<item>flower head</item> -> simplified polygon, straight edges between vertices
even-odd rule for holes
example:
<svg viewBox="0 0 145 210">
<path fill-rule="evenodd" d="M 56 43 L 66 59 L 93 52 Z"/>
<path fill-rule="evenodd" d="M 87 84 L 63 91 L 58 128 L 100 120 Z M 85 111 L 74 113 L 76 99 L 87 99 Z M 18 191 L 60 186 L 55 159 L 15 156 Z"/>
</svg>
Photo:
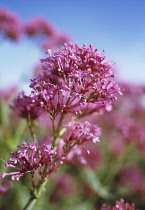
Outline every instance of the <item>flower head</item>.
<svg viewBox="0 0 145 210">
<path fill-rule="evenodd" d="M 92 141 L 91 140 L 95 143 L 99 141 L 99 136 L 101 135 L 101 131 L 100 127 L 99 127 L 95 125 L 90 124 L 87 120 L 84 124 L 77 122 L 76 122 L 71 123 L 73 124 L 65 125 L 66 129 L 67 127 L 66 134 L 65 142 L 69 142 L 74 141 L 79 145 L 80 144 L 82 144 L 88 141 Z"/>
<path fill-rule="evenodd" d="M 88 92 L 93 89 L 93 85 L 100 84 L 101 81 L 104 85 L 103 90 L 106 86 L 107 92 L 109 88 L 110 90 L 110 78 L 114 77 L 113 73 L 112 72 L 113 67 L 112 62 L 108 59 L 106 57 L 103 53 L 99 53 L 97 49 L 96 49 L 91 45 L 87 48 L 85 44 L 81 47 L 77 44 L 67 43 L 69 44 L 64 44 L 64 47 L 59 51 L 55 53 L 51 53 L 50 49 L 47 53 L 48 53 L 48 57 L 44 59 L 40 59 L 44 65 L 45 70 L 47 70 L 49 74 L 53 74 L 56 75 L 64 80 L 64 82 L 71 86 L 75 89 L 76 84 L 80 87 L 78 91 L 80 91 L 84 93 Z M 114 83 L 114 91 L 119 92 L 119 90 L 118 86 Z"/>
<path fill-rule="evenodd" d="M 53 53 L 49 50 L 47 51 L 48 57 L 41 60 L 44 66 L 44 73 L 31 80 L 31 84 L 30 87 L 33 88 L 32 95 L 34 99 L 34 105 L 42 108 L 50 113 L 50 115 L 54 115 L 55 117 L 60 113 L 68 113 L 81 114 L 84 107 L 91 103 L 96 105 L 96 109 L 92 111 L 104 108 L 108 108 L 109 103 L 109 111 L 111 106 L 111 102 L 116 99 L 116 93 L 122 94 L 117 84 L 112 79 L 113 75 L 112 70 L 113 67 L 111 62 L 105 57 L 103 53 L 99 53 L 97 49 L 94 49 L 91 44 L 87 49 L 86 45 L 80 46 L 76 44 L 67 43 L 69 44 L 64 44 L 64 46 L 59 52 Z"/>
<path fill-rule="evenodd" d="M 97 49 L 94 49 L 92 45 L 87 48 L 85 44 L 81 47 L 76 44 L 67 43 L 69 44 L 64 44 L 64 46 L 59 52 L 53 53 L 49 50 L 47 51 L 48 57 L 41 60 L 44 66 L 45 74 L 44 72 L 44 77 L 50 78 L 48 79 L 54 82 L 55 79 L 55 84 L 60 88 L 66 86 L 69 90 L 69 96 L 71 101 L 73 101 L 73 106 L 66 104 L 67 105 L 65 110 L 69 112 L 74 106 L 78 108 L 79 106 L 80 111 L 83 106 L 89 104 L 87 103 L 92 103 L 101 105 L 101 106 L 107 102 L 111 102 L 116 99 L 116 93 L 122 94 L 119 87 L 112 79 L 114 76 L 112 72 L 113 65 L 104 55 L 103 53 L 99 53 Z M 34 88 L 34 81 L 32 81 L 31 87 Z M 46 79 L 43 80 L 46 82 Z"/>
<path fill-rule="evenodd" d="M 57 153 L 60 157 L 64 157 L 66 162 L 70 163 L 75 162 L 83 164 L 85 164 L 87 163 L 85 159 L 83 151 L 84 151 L 88 154 L 90 154 L 90 151 L 85 147 L 85 143 L 88 142 L 92 141 L 95 143 L 100 141 L 99 138 L 99 137 L 101 134 L 101 128 L 95 125 L 90 124 L 87 120 L 83 125 L 83 123 L 77 122 L 76 123 L 75 121 L 71 124 L 64 125 L 64 126 L 66 129 L 61 139 L 59 139 L 57 146 Z"/>
<path fill-rule="evenodd" d="M 19 93 L 18 97 L 14 99 L 13 103 L 15 104 L 11 105 L 10 104 L 10 108 L 12 108 L 19 116 L 28 120 L 29 119 L 34 120 L 39 117 L 42 112 L 42 110 L 38 107 L 33 106 L 32 102 L 33 98 L 30 96 L 25 95 L 24 91 L 20 92 L 22 93 Z"/>
<path fill-rule="evenodd" d="M 16 170 L 15 172 L 5 173 L 1 174 L 2 179 L 3 178 L 8 175 L 12 175 L 11 179 L 14 180 L 16 179 L 17 180 L 26 173 L 29 173 L 34 174 L 36 169 L 41 177 L 49 175 L 54 169 L 56 167 L 56 163 L 54 161 L 54 157 L 56 156 L 56 152 L 55 151 L 51 149 L 51 145 L 44 145 L 46 144 L 39 146 L 37 145 L 33 142 L 29 144 L 25 143 L 27 142 L 22 142 L 22 147 L 20 144 L 18 147 L 19 149 L 17 153 L 12 152 L 10 153 L 12 156 L 9 161 L 6 162 L 4 166 L 5 167 L 7 166 L 15 169 Z M 49 166 L 46 172 L 46 174 L 43 173 L 43 166 Z"/>
<path fill-rule="evenodd" d="M 99 126 L 93 125 L 86 121 L 84 124 L 78 122 L 74 122 L 71 124 L 66 125 L 63 127 L 66 127 L 66 131 L 64 135 L 65 136 L 64 139 L 65 144 L 64 147 L 66 151 L 71 148 L 75 146 L 76 145 L 82 145 L 85 150 L 89 154 L 91 153 L 84 147 L 84 143 L 89 141 L 93 141 L 94 143 L 99 142 L 99 137 L 101 134 L 101 130 Z"/>
</svg>

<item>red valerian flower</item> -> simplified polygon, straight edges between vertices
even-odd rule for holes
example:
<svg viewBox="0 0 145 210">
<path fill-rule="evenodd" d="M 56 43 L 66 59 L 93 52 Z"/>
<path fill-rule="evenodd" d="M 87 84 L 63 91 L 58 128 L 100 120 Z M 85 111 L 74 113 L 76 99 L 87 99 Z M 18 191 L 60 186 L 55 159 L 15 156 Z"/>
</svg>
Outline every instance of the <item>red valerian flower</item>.
<svg viewBox="0 0 145 210">
<path fill-rule="evenodd" d="M 117 84 L 110 79 L 115 76 L 112 72 L 113 66 L 111 61 L 107 59 L 103 53 L 99 53 L 97 49 L 94 49 L 92 45 L 87 48 L 85 44 L 81 47 L 77 44 L 68 43 L 63 45 L 65 46 L 59 51 L 53 54 L 50 50 L 47 51 L 48 57 L 44 59 L 41 59 L 41 61 L 44 65 L 44 69 L 46 70 L 49 75 L 55 75 L 62 80 L 75 92 L 85 95 L 83 96 L 90 101 L 93 101 L 90 99 L 103 100 L 114 100 L 114 94 L 118 92 L 122 94 Z"/>
<path fill-rule="evenodd" d="M 84 124 L 79 122 L 74 122 L 71 124 L 66 125 L 63 127 L 66 127 L 66 133 L 64 141 L 71 144 L 72 142 L 76 144 L 80 145 L 88 141 L 93 141 L 94 143 L 99 142 L 99 136 L 101 135 L 101 131 L 100 127 L 97 126 L 89 123 L 87 120 Z"/>
<path fill-rule="evenodd" d="M 18 147 L 19 149 L 17 153 L 12 152 L 10 153 L 12 156 L 9 161 L 6 162 L 3 168 L 4 168 L 7 166 L 15 169 L 16 171 L 14 172 L 2 173 L 1 176 L 3 178 L 8 175 L 12 176 L 11 179 L 14 180 L 16 179 L 17 180 L 26 173 L 29 173 L 34 174 L 37 169 L 38 172 L 42 179 L 43 178 L 49 175 L 61 162 L 57 162 L 53 159 L 55 158 L 57 153 L 53 150 L 51 149 L 51 145 L 43 145 L 39 146 L 32 142 L 28 144 L 26 142 L 22 142 L 22 146 L 19 145 Z M 44 169 L 44 166 L 48 166 L 46 172 Z"/>
<path fill-rule="evenodd" d="M 99 137 L 101 134 L 101 128 L 95 125 L 91 124 L 87 121 L 83 124 L 79 122 L 75 122 L 75 120 L 72 124 L 64 125 L 65 128 L 66 126 L 66 130 L 64 134 L 64 138 L 63 139 L 65 143 L 64 146 L 64 153 L 68 153 L 67 158 L 72 154 L 74 153 L 75 155 L 75 149 L 76 151 L 80 148 L 76 147 L 80 145 L 84 147 L 82 148 L 88 153 L 86 154 L 90 154 L 90 151 L 85 148 L 84 143 L 85 143 L 89 141 L 93 141 L 95 143 L 100 141 L 99 138 Z M 85 160 L 82 154 L 81 152 L 81 155 L 83 158 L 82 160 Z M 69 153 L 67 152 L 70 151 Z"/>
<path fill-rule="evenodd" d="M 81 114 L 81 109 L 89 103 L 98 104 L 97 109 L 98 111 L 98 107 L 104 107 L 109 103 L 110 107 L 112 101 L 117 99 L 116 97 L 116 93 L 122 94 L 118 85 L 112 79 L 114 76 L 112 72 L 113 65 L 104 55 L 103 53 L 99 53 L 97 49 L 94 49 L 92 45 L 87 48 L 85 44 L 81 47 L 76 44 L 67 43 L 69 44 L 64 44 L 64 46 L 59 52 L 53 53 L 49 50 L 47 51 L 48 57 L 41 60 L 44 66 L 44 74 L 35 78 L 30 81 L 32 81 L 30 87 L 33 88 L 34 105 L 39 101 L 39 106 L 41 107 L 45 104 L 50 106 L 50 92 L 55 95 L 55 100 L 60 94 L 60 90 L 67 91 L 68 94 L 64 93 L 62 99 L 66 94 L 66 99 L 62 101 L 65 102 L 60 110 L 67 114 L 69 112 L 77 114 L 76 108 Z M 52 105 L 54 106 L 55 102 L 53 97 L 51 100 Z M 45 102 L 48 100 L 48 103 Z"/>
<path fill-rule="evenodd" d="M 19 116 L 28 120 L 31 119 L 29 120 L 34 120 L 38 118 L 42 112 L 42 110 L 38 107 L 33 106 L 32 102 L 33 98 L 30 96 L 25 95 L 24 91 L 20 92 L 22 93 L 19 93 L 18 97 L 14 99 L 13 104 L 14 105 L 10 105 L 10 109 L 11 107 Z"/>
<path fill-rule="evenodd" d="M 43 74 L 45 75 L 40 75 L 33 79 L 31 79 L 32 82 L 30 86 L 34 91 L 31 92 L 31 97 L 33 98 L 32 102 L 33 106 L 39 107 L 46 111 L 52 116 L 56 117 L 59 113 L 73 113 L 77 114 L 80 107 L 81 106 L 86 102 L 86 100 L 81 98 L 83 96 L 82 95 L 75 92 L 72 92 L 70 88 L 65 84 L 60 81 L 55 83 L 55 79 L 51 80 L 51 78 L 47 78 L 47 75 Z"/>
</svg>

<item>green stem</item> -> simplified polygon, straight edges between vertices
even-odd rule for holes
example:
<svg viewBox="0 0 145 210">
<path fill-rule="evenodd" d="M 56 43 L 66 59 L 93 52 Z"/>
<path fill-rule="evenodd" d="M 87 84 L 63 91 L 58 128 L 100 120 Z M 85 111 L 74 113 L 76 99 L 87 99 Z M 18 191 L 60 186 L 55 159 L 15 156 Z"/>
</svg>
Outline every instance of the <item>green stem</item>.
<svg viewBox="0 0 145 210">
<path fill-rule="evenodd" d="M 63 119 L 64 121 L 65 114 L 62 114 L 59 121 L 58 125 L 57 130 L 60 131 L 62 125 Z"/>
<path fill-rule="evenodd" d="M 35 204 L 37 200 L 37 198 L 30 197 L 29 201 L 28 202 L 24 208 L 22 209 L 25 210 L 31 210 Z"/>
<path fill-rule="evenodd" d="M 32 193 L 31 191 L 31 196 L 27 203 L 23 209 L 24 210 L 31 210 L 34 206 L 39 197 L 41 196 L 42 192 L 44 189 L 47 182 L 46 180 L 37 190 L 35 188 Z"/>
<path fill-rule="evenodd" d="M 61 128 L 65 115 L 66 114 L 61 114 L 61 116 L 58 124 L 57 129 L 53 130 L 55 131 L 54 136 L 53 143 L 53 147 L 55 147 L 58 136 L 59 138 Z M 52 124 L 54 123 L 52 120 Z M 53 126 L 54 126 L 55 125 L 53 125 Z"/>
<path fill-rule="evenodd" d="M 33 143 L 34 141 L 37 145 L 38 143 L 36 139 L 36 135 L 34 134 L 32 121 L 29 119 L 28 118 L 27 122 L 30 132 L 31 136 L 33 140 Z"/>
<path fill-rule="evenodd" d="M 31 210 L 34 206 L 37 200 L 40 196 L 48 180 L 48 179 L 37 189 L 34 188 L 34 190 L 31 194 L 31 196 L 26 205 L 23 209 L 24 210 Z M 62 113 L 60 118 L 59 121 L 57 128 L 55 126 L 55 118 L 51 118 L 53 130 L 54 136 L 53 143 L 53 147 L 55 147 L 56 143 L 57 140 L 60 134 L 61 127 L 66 114 Z M 35 137 L 35 135 L 32 128 L 32 124 L 31 120 L 28 119 L 27 121 L 29 129 L 30 129 L 30 132 L 34 142 L 36 142 L 37 141 Z M 46 171 L 47 167 L 46 166 L 44 170 Z"/>
</svg>

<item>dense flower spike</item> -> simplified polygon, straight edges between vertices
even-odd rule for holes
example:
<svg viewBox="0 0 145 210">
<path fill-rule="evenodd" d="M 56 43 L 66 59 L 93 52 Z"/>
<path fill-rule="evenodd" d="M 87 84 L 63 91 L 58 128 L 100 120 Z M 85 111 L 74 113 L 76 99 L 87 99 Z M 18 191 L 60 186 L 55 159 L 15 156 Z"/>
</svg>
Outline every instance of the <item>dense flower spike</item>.
<svg viewBox="0 0 145 210">
<path fill-rule="evenodd" d="M 35 108 L 32 104 L 33 97 L 32 99 L 30 96 L 25 95 L 24 91 L 20 92 L 22 93 L 19 93 L 18 97 L 14 99 L 13 103 L 15 104 L 11 105 L 10 104 L 10 108 L 11 108 L 16 111 L 16 112 L 19 116 L 28 120 L 31 119 L 29 120 L 34 120 L 39 117 L 42 112 L 42 110 L 40 108 L 36 107 Z"/>
<path fill-rule="evenodd" d="M 57 78 L 58 85 L 62 84 L 66 86 L 70 89 L 70 97 L 74 97 L 79 96 L 79 101 L 77 103 L 81 109 L 82 104 L 85 105 L 88 103 L 99 103 L 99 105 L 116 100 L 115 94 L 118 93 L 122 94 L 117 84 L 109 78 L 114 77 L 112 70 L 113 67 L 111 62 L 105 57 L 103 53 L 99 53 L 97 49 L 94 49 L 92 45 L 87 48 L 85 44 L 81 47 L 78 45 L 69 43 L 64 45 L 64 47 L 59 51 L 55 53 L 51 53 L 51 50 L 47 51 L 48 57 L 44 59 L 40 59 L 44 65 L 44 68 L 46 72 L 45 75 L 47 74 L 49 78 Z M 31 87 L 34 85 L 32 81 Z M 77 99 L 72 99 L 75 100 Z"/>
<path fill-rule="evenodd" d="M 43 145 L 39 146 L 37 145 L 33 142 L 29 144 L 25 143 L 27 142 L 22 142 L 22 146 L 19 145 L 18 147 L 19 149 L 17 153 L 11 152 L 12 158 L 10 158 L 10 160 L 5 163 L 4 167 L 8 166 L 17 170 L 15 172 L 5 173 L 1 174 L 1 177 L 5 177 L 5 176 L 9 175 L 13 176 L 10 178 L 13 180 L 17 180 L 26 173 L 29 173 L 34 174 L 37 169 L 38 172 L 42 179 L 43 178 L 46 176 L 47 176 L 54 170 L 56 166 L 56 162 L 54 162 L 54 157 L 56 156 L 56 152 L 55 151 L 51 149 L 51 145 Z M 43 166 L 48 166 L 48 167 L 45 173 L 43 173 Z"/>
</svg>

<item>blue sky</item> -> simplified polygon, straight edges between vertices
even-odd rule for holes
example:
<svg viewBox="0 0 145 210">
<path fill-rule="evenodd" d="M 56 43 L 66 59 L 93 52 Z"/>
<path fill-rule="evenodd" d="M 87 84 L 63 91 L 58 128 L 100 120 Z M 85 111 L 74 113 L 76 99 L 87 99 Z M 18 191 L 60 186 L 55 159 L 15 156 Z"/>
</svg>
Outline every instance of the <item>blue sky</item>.
<svg viewBox="0 0 145 210">
<path fill-rule="evenodd" d="M 145 0 L 78 0 L 74 1 L 64 0 L 9 0 L 0 0 L 0 6 L 7 8 L 12 12 L 17 14 L 21 20 L 25 21 L 36 16 L 41 16 L 46 18 L 50 21 L 60 30 L 68 32 L 73 37 L 74 41 L 80 44 L 86 43 L 88 44 L 92 43 L 97 48 L 101 51 L 105 49 L 105 53 L 111 60 L 115 61 L 118 69 L 118 76 L 126 81 L 133 82 L 144 83 L 145 79 Z M 43 56 L 35 48 L 32 43 L 20 43 L 20 45 L 16 45 L 12 43 L 5 42 L 0 45 L 0 77 L 1 86 L 9 85 L 13 82 L 21 81 L 21 75 L 29 75 L 30 73 L 31 66 L 39 60 Z"/>
</svg>

